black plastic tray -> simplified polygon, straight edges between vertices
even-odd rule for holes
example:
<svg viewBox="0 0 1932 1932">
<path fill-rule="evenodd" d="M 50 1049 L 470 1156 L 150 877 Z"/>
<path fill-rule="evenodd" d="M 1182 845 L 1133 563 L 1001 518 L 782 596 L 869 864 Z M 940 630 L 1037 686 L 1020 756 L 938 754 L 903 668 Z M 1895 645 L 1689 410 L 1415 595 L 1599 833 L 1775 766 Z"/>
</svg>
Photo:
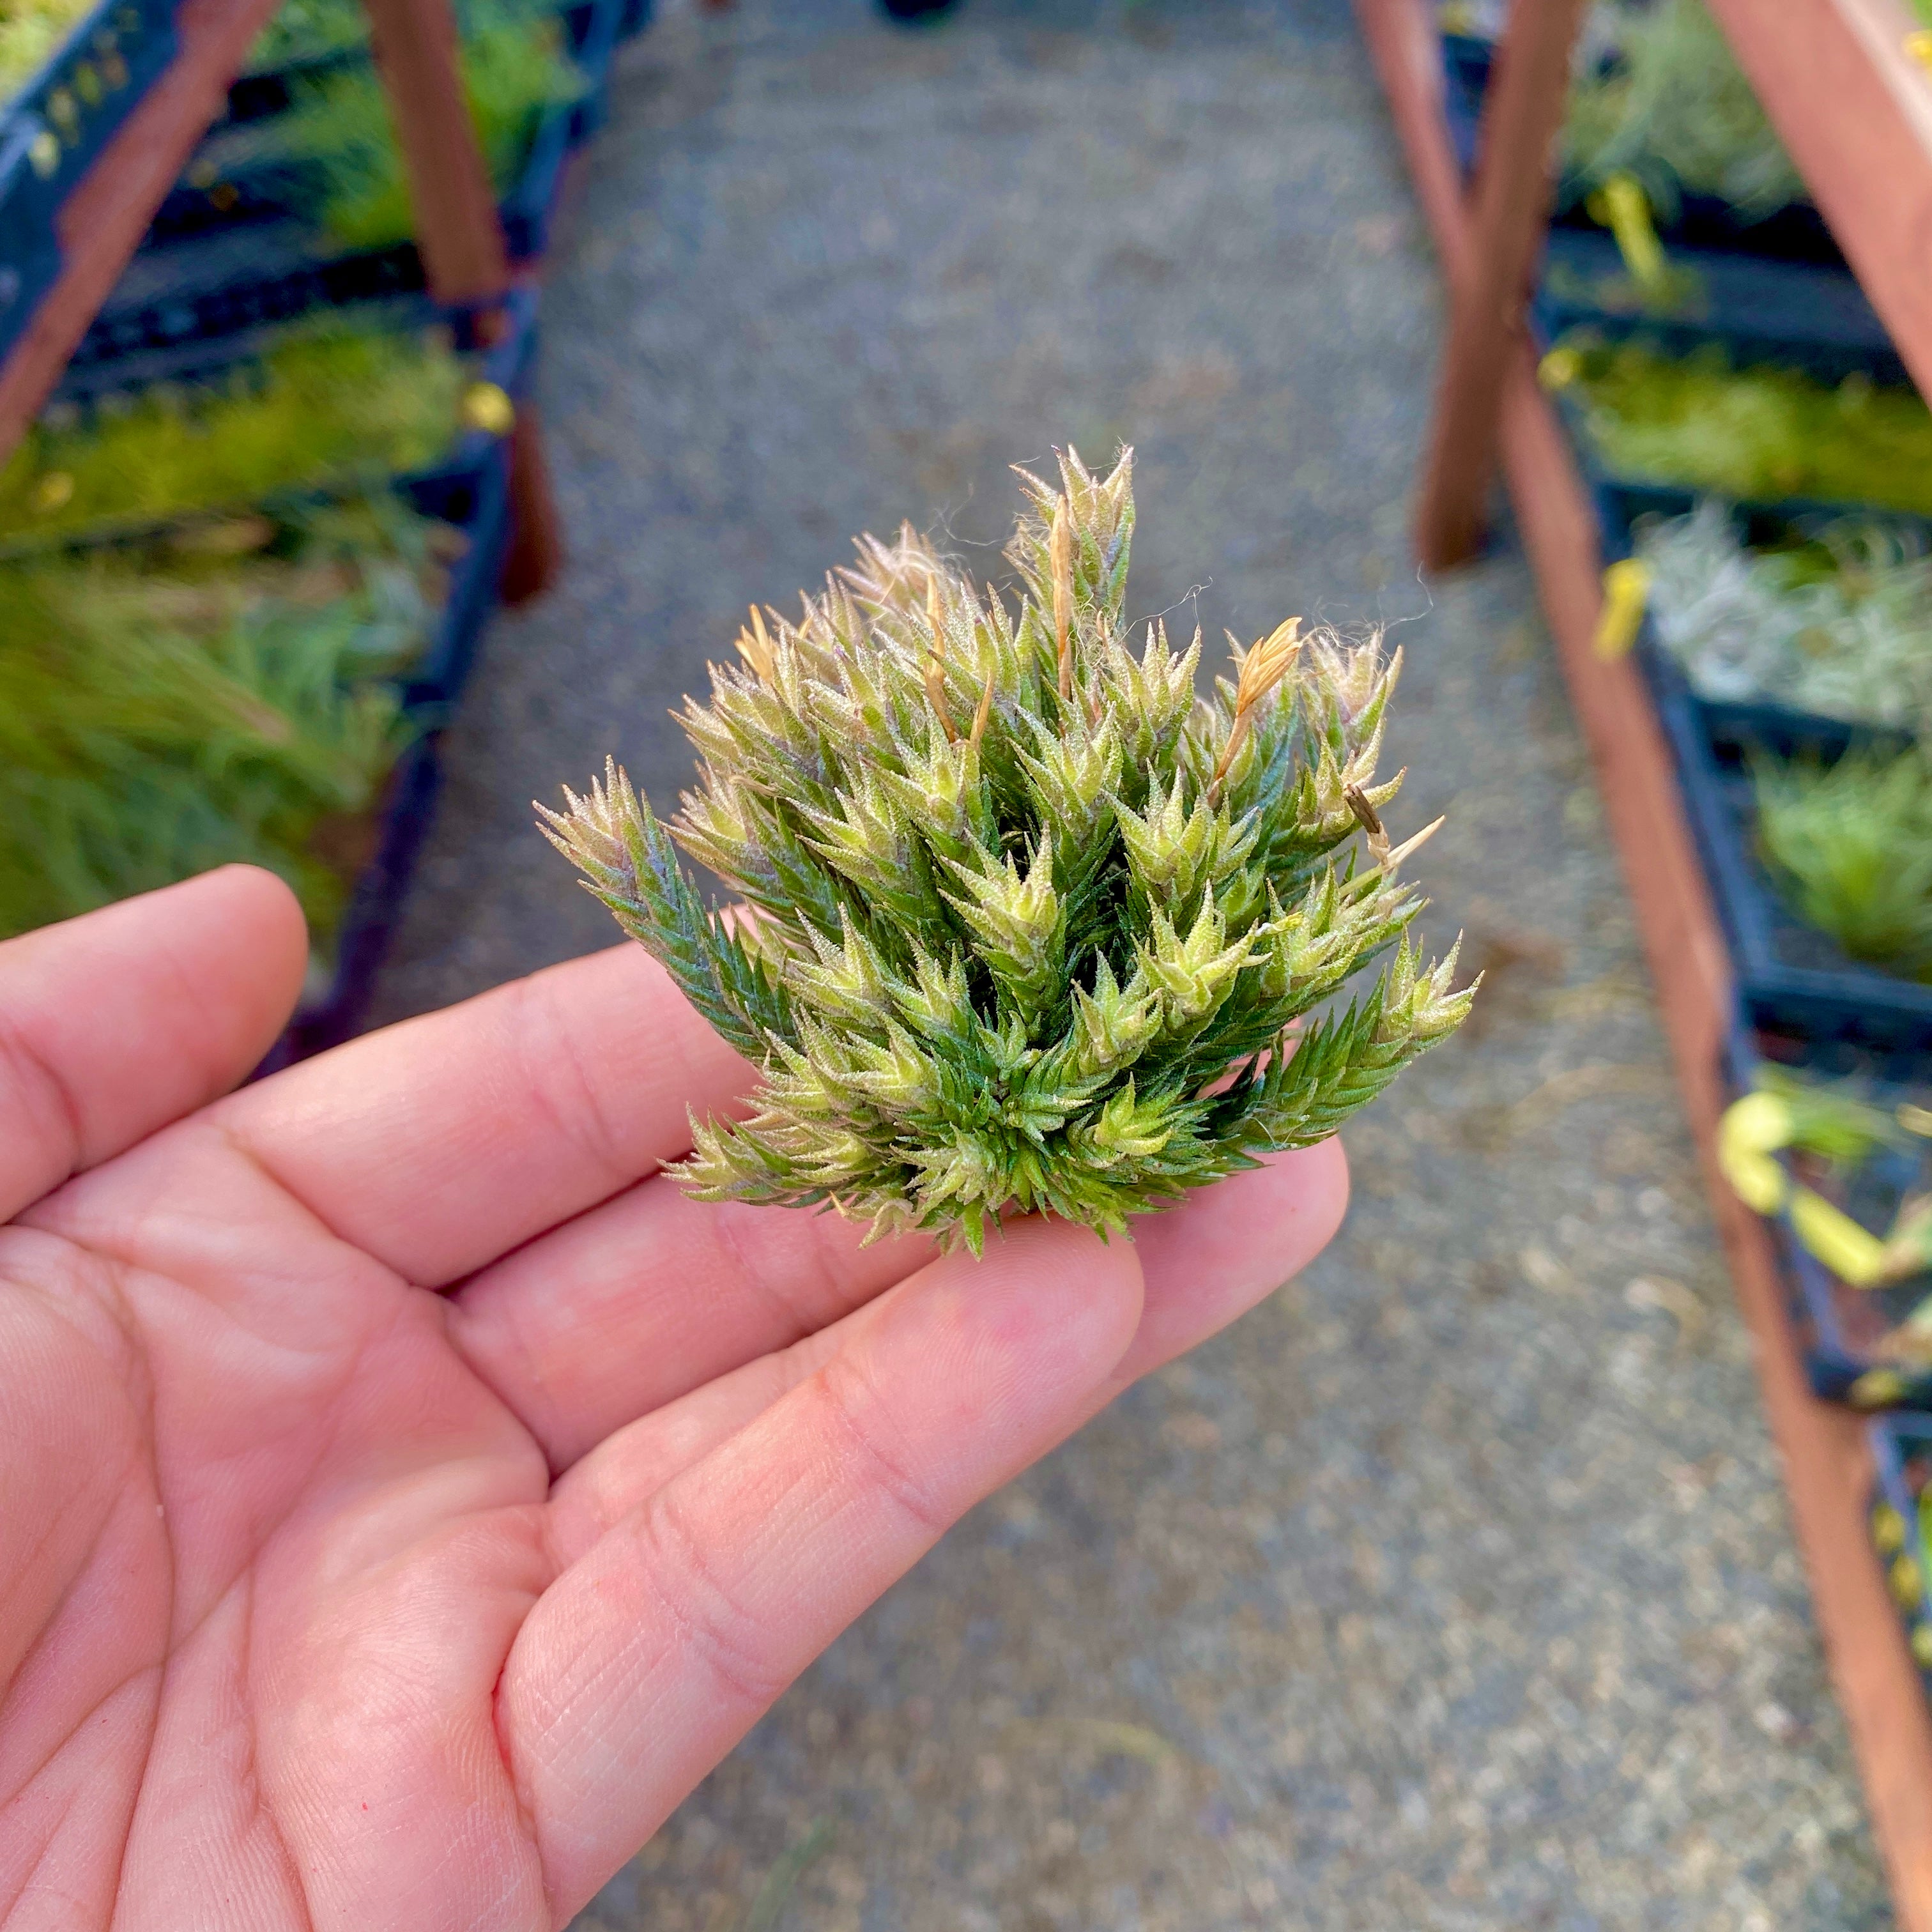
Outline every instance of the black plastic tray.
<svg viewBox="0 0 1932 1932">
<path fill-rule="evenodd" d="M 290 1024 L 256 1071 L 257 1078 L 338 1044 L 362 1029 L 377 979 L 400 920 L 420 854 L 432 826 L 442 784 L 440 732 L 431 730 L 411 743 L 391 774 L 378 808 L 374 850 L 358 875 L 338 934 L 332 969 L 326 989 L 302 1002 Z"/>
<path fill-rule="evenodd" d="M 1842 1402 L 1866 1412 L 1897 1408 L 1932 1411 L 1932 1368 L 1902 1365 L 1882 1357 L 1874 1347 L 1877 1336 L 1906 1317 L 1932 1290 L 1924 1278 L 1892 1288 L 1862 1291 L 1843 1282 L 1798 1240 L 1787 1214 L 1766 1217 L 1784 1276 L 1787 1303 L 1811 1389 L 1821 1399 Z M 1742 1024 L 1734 1027 L 1725 1053 L 1725 1073 L 1733 1096 L 1753 1090 L 1757 1067 L 1764 1063 L 1826 1076 L 1857 1076 L 1866 1082 L 1874 1098 L 1885 1104 L 1888 1093 L 1924 1094 L 1925 1062 L 1914 1054 L 1863 1052 L 1841 1042 L 1823 1043 L 1756 1030 Z"/>
<path fill-rule="evenodd" d="M 3 356 L 25 328 L 62 266 L 55 219 L 61 204 L 176 52 L 175 0 L 102 0 L 70 31 L 61 46 L 15 97 L 0 107 L 0 356 Z"/>
<path fill-rule="evenodd" d="M 434 638 L 402 680 L 405 701 L 415 710 L 439 706 L 438 722 L 454 706 L 471 667 L 482 614 L 494 600 L 510 530 L 508 439 L 480 429 L 460 433 L 441 459 L 427 469 L 392 479 L 418 511 L 459 526 L 469 539 L 464 556 L 452 572 L 449 592 Z M 164 382 L 188 385 L 218 377 L 271 344 L 274 331 L 263 328 L 214 343 L 198 342 L 115 363 L 70 369 L 56 394 L 58 400 L 92 406 L 104 397 Z M 526 389 L 537 348 L 537 296 L 533 288 L 515 291 L 503 304 L 501 335 L 484 353 L 479 375 L 517 399 Z M 382 305 L 380 314 L 398 327 L 418 326 L 442 316 L 457 329 L 459 341 L 475 340 L 481 310 L 442 310 L 419 299 Z M 142 539 L 164 524 L 50 538 L 68 547 Z M 16 542 L 9 550 L 31 549 L 33 542 Z"/>
<path fill-rule="evenodd" d="M 1932 1420 L 1899 1414 L 1874 1419 L 1867 1427 L 1874 1472 L 1868 1526 L 1923 1684 L 1932 1694 L 1932 1613 L 1928 1613 L 1927 1592 L 1932 1579 L 1932 1555 L 1927 1548 L 1919 1518 L 1918 1495 L 1932 1469 Z"/>
<path fill-rule="evenodd" d="M 1654 643 L 1645 643 L 1642 661 L 1676 764 L 1686 812 L 1731 952 L 1740 1009 L 1750 1024 L 1814 1041 L 1838 1041 L 1887 1052 L 1932 1050 L 1932 987 L 1898 978 L 1850 958 L 1828 936 L 1805 925 L 1786 909 L 1756 852 L 1754 803 L 1744 760 L 1754 745 L 1779 754 L 1808 750 L 1828 760 L 1852 743 L 1884 737 L 1835 721 L 1782 713 L 1786 725 L 1773 737 L 1697 705 L 1676 664 Z"/>
<path fill-rule="evenodd" d="M 1694 707 L 1706 736 L 1733 740 L 1748 738 L 1784 755 L 1804 748 L 1821 749 L 1834 755 L 1858 736 L 1884 742 L 1894 736 L 1902 746 L 1907 734 L 1880 726 L 1801 710 L 1770 700 L 1716 700 L 1696 692 L 1684 670 L 1658 638 L 1652 620 L 1646 616 L 1635 646 L 1657 701 L 1678 699 Z M 1698 500 L 1691 493 L 1600 482 L 1594 493 L 1604 559 L 1612 561 L 1634 554 L 1634 523 L 1646 514 L 1673 517 L 1688 513 Z M 1726 505 L 1748 544 L 1774 542 L 1782 535 L 1800 532 L 1806 522 L 1868 515 L 1899 529 L 1915 530 L 1932 551 L 1932 520 L 1856 506 L 1733 503 Z"/>
<path fill-rule="evenodd" d="M 84 368 L 287 320 L 313 310 L 416 294 L 424 287 L 424 269 L 414 242 L 337 256 L 318 255 L 308 223 L 286 212 L 271 219 L 239 220 L 144 245 L 102 308 L 74 353 L 73 366 Z M 547 250 L 569 152 L 602 119 L 621 0 L 599 0 L 571 10 L 574 32 L 584 31 L 574 53 L 592 82 L 586 94 L 542 116 L 517 183 L 500 208 L 508 251 L 514 262 L 532 261 Z"/>
<path fill-rule="evenodd" d="M 1680 194 L 1677 218 L 1659 227 L 1660 238 L 1672 248 L 1754 256 L 1769 261 L 1804 263 L 1850 272 L 1841 250 L 1821 212 L 1808 202 L 1792 204 L 1757 223 L 1742 223 L 1730 206 L 1715 196 Z M 1444 82 L 1444 107 L 1452 146 L 1465 175 L 1472 172 L 1478 149 L 1480 116 L 1493 55 L 1492 44 L 1478 36 L 1442 35 Z M 1552 222 L 1558 228 L 1597 229 L 1583 206 L 1586 196 L 1580 183 L 1565 178 L 1558 182 Z"/>
</svg>

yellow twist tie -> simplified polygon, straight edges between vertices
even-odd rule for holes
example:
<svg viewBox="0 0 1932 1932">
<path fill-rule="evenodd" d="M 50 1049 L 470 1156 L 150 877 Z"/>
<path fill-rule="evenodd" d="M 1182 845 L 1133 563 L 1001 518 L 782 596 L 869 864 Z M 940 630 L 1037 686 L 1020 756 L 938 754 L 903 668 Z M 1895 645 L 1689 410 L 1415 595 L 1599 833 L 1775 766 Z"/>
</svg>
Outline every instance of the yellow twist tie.
<svg viewBox="0 0 1932 1932">
<path fill-rule="evenodd" d="M 1610 564 L 1602 574 L 1603 601 L 1592 641 L 1593 652 L 1600 660 L 1612 662 L 1626 656 L 1636 640 L 1646 606 L 1652 576 L 1649 566 L 1634 556 Z"/>
</svg>

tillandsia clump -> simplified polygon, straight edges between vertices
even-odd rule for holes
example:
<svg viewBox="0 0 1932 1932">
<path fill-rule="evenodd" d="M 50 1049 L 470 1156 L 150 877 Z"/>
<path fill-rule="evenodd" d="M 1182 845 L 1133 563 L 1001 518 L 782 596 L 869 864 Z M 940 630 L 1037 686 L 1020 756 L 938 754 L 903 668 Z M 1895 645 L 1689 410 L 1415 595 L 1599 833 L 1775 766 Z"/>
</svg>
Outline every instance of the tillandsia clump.
<svg viewBox="0 0 1932 1932">
<path fill-rule="evenodd" d="M 832 1207 L 882 1235 L 916 1227 L 976 1252 L 1001 1216 L 1042 1210 L 1106 1232 L 1276 1150 L 1316 1142 L 1461 1022 L 1474 992 L 1454 988 L 1454 954 L 1428 966 L 1407 932 L 1422 904 L 1400 872 L 1427 831 L 1394 847 L 1380 816 L 1402 781 L 1375 772 L 1400 658 L 1288 621 L 1244 651 L 1205 704 L 1194 692 L 1201 638 L 1177 652 L 1157 621 L 1133 649 L 1122 604 L 1134 519 L 1129 452 L 1102 478 L 1066 455 L 1058 490 L 1022 472 L 1030 503 L 1007 553 L 1022 580 L 1016 611 L 904 530 L 894 544 L 868 538 L 794 622 L 754 609 L 735 666 L 712 667 L 711 702 L 689 701 L 682 722 L 704 763 L 668 829 L 618 770 L 544 819 L 548 834 L 712 1027 L 764 1072 L 749 1119 L 694 1124 L 694 1153 L 674 1172 L 698 1198 Z M 677 844 L 743 898 L 745 918 L 708 908 L 680 868 Z M 1380 977 L 1347 1007 L 1306 1018 L 1386 951 Z"/>
<path fill-rule="evenodd" d="M 1932 982 L 1932 764 L 1918 746 L 1898 753 L 1856 746 L 1830 765 L 1761 757 L 1752 766 L 1759 845 L 1786 904 L 1804 921 L 1831 936 L 1849 956 L 1913 980 Z"/>
<path fill-rule="evenodd" d="M 462 426 L 506 400 L 490 385 L 474 382 L 471 360 L 454 352 L 442 331 L 388 332 L 332 316 L 289 328 L 254 362 L 238 363 L 219 378 L 190 384 L 158 384 L 100 399 L 85 411 L 70 404 L 52 404 L 0 469 L 0 539 L 52 537 L 122 525 L 138 525 L 254 502 L 275 492 L 342 488 L 359 479 L 424 468 L 442 454 Z"/>
<path fill-rule="evenodd" d="M 241 131 L 231 143 L 230 165 L 280 165 L 296 171 L 302 203 L 333 242 L 346 249 L 374 249 L 406 239 L 414 233 L 414 213 L 386 95 L 372 68 L 362 64 L 298 82 L 290 112 Z M 472 0 L 465 10 L 460 64 L 466 100 L 496 192 L 501 196 L 512 188 L 543 112 L 581 97 L 588 82 L 566 50 L 561 23 L 554 12 Z"/>
<path fill-rule="evenodd" d="M 89 10 L 93 0 L 10 0 L 0 11 L 0 106 L 11 100 L 60 48 L 81 17 Z"/>
<path fill-rule="evenodd" d="M 1620 175 L 1634 178 L 1664 221 L 1676 220 L 1682 192 L 1717 196 L 1729 205 L 1742 224 L 1762 220 L 1807 197 L 1804 184 L 1736 60 L 1724 34 L 1701 0 L 1599 0 L 1586 31 L 1563 128 L 1564 198 L 1576 199 Z"/>
<path fill-rule="evenodd" d="M 302 902 L 316 945 L 325 952 L 343 909 L 382 783 L 413 733 L 392 678 L 427 641 L 460 533 L 414 514 L 386 491 L 336 504 L 295 506 L 274 519 L 258 514 L 170 531 L 140 546 L 44 554 L 0 566 L 0 938 L 237 860 L 266 866 L 286 878 Z"/>
<path fill-rule="evenodd" d="M 1659 640 L 1681 665 L 1701 696 L 1720 702 L 1773 701 L 1796 710 L 1857 722 L 1932 734 L 1932 553 L 1916 526 L 1870 517 L 1831 518 L 1804 530 L 1784 530 L 1771 542 L 1749 543 L 1724 506 L 1707 498 L 1684 516 L 1642 520 L 1634 532 L 1634 551 L 1649 571 L 1648 608 Z"/>
<path fill-rule="evenodd" d="M 1932 515 L 1932 412 L 1910 386 L 1881 386 L 1860 372 L 1828 386 L 1797 368 L 1765 365 L 1732 368 L 1721 345 L 1707 344 L 1680 356 L 1638 339 L 1611 344 L 1591 330 L 1572 330 L 1544 357 L 1539 374 L 1546 388 L 1571 398 L 1580 413 L 1584 438 L 1601 466 L 1620 479 L 1712 492 L 1726 497 L 1771 502 L 1793 496 Z"/>
</svg>

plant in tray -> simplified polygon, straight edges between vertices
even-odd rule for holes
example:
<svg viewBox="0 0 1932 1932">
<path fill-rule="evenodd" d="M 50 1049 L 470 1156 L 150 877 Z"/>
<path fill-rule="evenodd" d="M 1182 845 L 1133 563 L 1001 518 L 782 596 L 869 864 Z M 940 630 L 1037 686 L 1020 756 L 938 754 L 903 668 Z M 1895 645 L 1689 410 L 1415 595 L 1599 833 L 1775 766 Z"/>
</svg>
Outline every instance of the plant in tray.
<svg viewBox="0 0 1932 1932">
<path fill-rule="evenodd" d="M 404 240 L 414 232 L 414 214 L 386 96 L 374 70 L 359 66 L 298 83 L 292 110 L 246 133 L 226 154 L 230 167 L 248 165 L 250 154 L 299 170 L 318 225 L 345 249 L 374 249 Z M 503 5 L 496 0 L 476 0 L 467 8 L 460 64 L 466 102 L 499 196 L 512 187 L 539 116 L 548 108 L 578 98 L 586 82 L 566 50 L 561 24 L 553 11 Z"/>
<path fill-rule="evenodd" d="M 1702 698 L 1720 702 L 1774 702 L 1796 711 L 1880 726 L 1932 732 L 1932 561 L 1922 534 L 1908 526 L 1869 517 L 1834 518 L 1774 544 L 1753 548 L 1723 504 L 1706 499 L 1682 517 L 1645 518 L 1634 530 L 1634 551 L 1648 571 L 1648 608 L 1656 634 Z"/>
<path fill-rule="evenodd" d="M 1587 331 L 1575 331 L 1549 351 L 1540 365 L 1544 384 L 1574 406 L 1588 451 L 1604 470 L 1622 480 L 1705 490 L 1736 499 L 1772 501 L 1792 497 L 1862 503 L 1916 514 L 1932 514 L 1932 416 L 1913 390 L 1879 386 L 1856 373 L 1832 386 L 1792 368 L 1733 368 L 1722 347 L 1712 344 L 1676 357 L 1638 339 L 1611 344 Z"/>
<path fill-rule="evenodd" d="M 1666 222 L 1674 218 L 1683 192 L 1714 196 L 1729 204 L 1744 224 L 1762 219 L 1807 196 L 1804 184 L 1702 0 L 1600 0 L 1592 14 L 1568 101 L 1562 137 L 1565 192 L 1592 194 L 1620 176 L 1637 182 L 1654 210 Z"/>
<path fill-rule="evenodd" d="M 139 524 L 257 500 L 272 493 L 337 487 L 350 480 L 424 468 L 444 452 L 460 424 L 471 371 L 438 331 L 399 334 L 368 328 L 334 316 L 286 334 L 259 358 L 196 383 L 160 384 L 100 400 L 84 410 L 68 404 L 50 410 L 0 470 L 0 538 L 62 536 L 103 525 Z"/>
<path fill-rule="evenodd" d="M 59 50 L 76 26 L 97 4 L 97 0 L 9 0 L 0 10 L 0 107 L 4 107 L 31 82 L 40 68 Z"/>
<path fill-rule="evenodd" d="M 1718 1132 L 1718 1160 L 1736 1192 L 1759 1214 L 1784 1215 L 1792 1235 L 1844 1291 L 1832 1319 L 1840 1333 L 1833 1346 L 1850 1349 L 1864 1368 L 1846 1391 L 1860 1406 L 1880 1406 L 1898 1399 L 1900 1371 L 1932 1367 L 1932 1300 L 1926 1298 L 1924 1279 L 1932 1264 L 1932 1114 L 1922 1103 L 1927 1095 L 1857 1078 L 1826 1078 L 1759 1063 L 1750 1092 L 1726 1110 Z"/>
<path fill-rule="evenodd" d="M 324 945 L 346 896 L 356 836 L 410 731 L 390 678 L 422 648 L 442 598 L 454 532 L 410 512 L 386 493 L 365 500 L 185 528 L 136 547 L 49 553 L 0 566 L 0 936 L 23 930 L 236 858 L 266 865 L 290 880 Z"/>
<path fill-rule="evenodd" d="M 679 1178 L 700 1198 L 831 1206 L 883 1234 L 915 1226 L 976 1250 L 1003 1214 L 1042 1210 L 1106 1231 L 1277 1148 L 1318 1141 L 1460 1022 L 1473 993 L 1453 987 L 1454 956 L 1428 967 L 1408 933 L 1422 902 L 1399 875 L 1422 835 L 1393 847 L 1380 815 L 1401 782 L 1374 775 L 1400 658 L 1288 622 L 1244 652 L 1206 704 L 1194 694 L 1201 639 L 1177 652 L 1156 622 L 1136 650 L 1123 610 L 1133 513 L 1128 456 L 1103 478 L 1066 457 L 1058 487 L 1025 477 L 1030 503 L 1008 552 L 1022 580 L 1016 609 L 973 583 L 909 530 L 890 545 L 870 538 L 794 622 L 754 610 L 735 666 L 713 668 L 710 703 L 689 702 L 682 722 L 703 759 L 698 784 L 668 828 L 618 770 L 544 818 L 549 836 L 710 1022 L 764 1072 L 749 1119 L 702 1123 Z M 724 879 L 751 909 L 737 920 L 706 907 L 680 868 L 676 844 Z M 1329 1004 L 1367 962 L 1390 952 L 1379 977 L 1345 1008 Z"/>
<path fill-rule="evenodd" d="M 1918 748 L 1893 754 L 1856 748 L 1828 766 L 1812 760 L 1759 758 L 1751 770 L 1760 848 L 1781 892 L 1799 918 L 1832 937 L 1850 957 L 1916 980 L 1932 980 L 1932 770 Z"/>
</svg>

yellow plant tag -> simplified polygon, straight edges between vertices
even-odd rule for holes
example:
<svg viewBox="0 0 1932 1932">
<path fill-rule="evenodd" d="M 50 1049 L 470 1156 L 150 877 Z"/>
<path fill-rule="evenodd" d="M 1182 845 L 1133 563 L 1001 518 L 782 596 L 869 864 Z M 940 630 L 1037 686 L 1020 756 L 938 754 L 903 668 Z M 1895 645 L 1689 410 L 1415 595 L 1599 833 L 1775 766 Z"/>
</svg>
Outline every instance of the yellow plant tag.
<svg viewBox="0 0 1932 1932">
<path fill-rule="evenodd" d="M 1635 642 L 1646 608 L 1651 580 L 1650 567 L 1640 559 L 1627 558 L 1610 565 L 1602 574 L 1603 600 L 1592 643 L 1594 652 L 1601 661 L 1616 661 L 1627 655 Z"/>
<path fill-rule="evenodd" d="M 1656 232 L 1649 202 L 1642 186 L 1634 176 L 1621 171 L 1607 178 L 1598 194 L 1591 198 L 1590 212 L 1610 229 L 1628 273 L 1640 288 L 1654 293 L 1661 292 L 1668 280 L 1668 268 L 1663 247 Z"/>
<path fill-rule="evenodd" d="M 1560 391 L 1573 383 L 1582 370 L 1582 358 L 1575 350 L 1559 346 L 1546 352 L 1538 364 L 1538 379 L 1544 388 L 1551 392 Z"/>
<path fill-rule="evenodd" d="M 459 411 L 464 425 L 496 436 L 506 435 L 514 426 L 515 418 L 514 404 L 503 388 L 492 382 L 480 381 L 470 383 L 464 392 Z"/>
<path fill-rule="evenodd" d="M 1792 1126 L 1789 1106 L 1779 1096 L 1768 1093 L 1753 1093 L 1731 1104 L 1720 1120 L 1716 1147 L 1719 1166 L 1733 1190 L 1745 1204 L 1762 1216 L 1773 1214 L 1784 1204 L 1788 1184 L 1784 1169 L 1771 1155 L 1789 1143 Z"/>
<path fill-rule="evenodd" d="M 1888 1252 L 1884 1243 L 1822 1197 L 1802 1186 L 1792 1188 L 1788 1209 L 1792 1228 L 1803 1246 L 1847 1285 L 1858 1288 L 1876 1286 L 1891 1278 Z"/>
</svg>

